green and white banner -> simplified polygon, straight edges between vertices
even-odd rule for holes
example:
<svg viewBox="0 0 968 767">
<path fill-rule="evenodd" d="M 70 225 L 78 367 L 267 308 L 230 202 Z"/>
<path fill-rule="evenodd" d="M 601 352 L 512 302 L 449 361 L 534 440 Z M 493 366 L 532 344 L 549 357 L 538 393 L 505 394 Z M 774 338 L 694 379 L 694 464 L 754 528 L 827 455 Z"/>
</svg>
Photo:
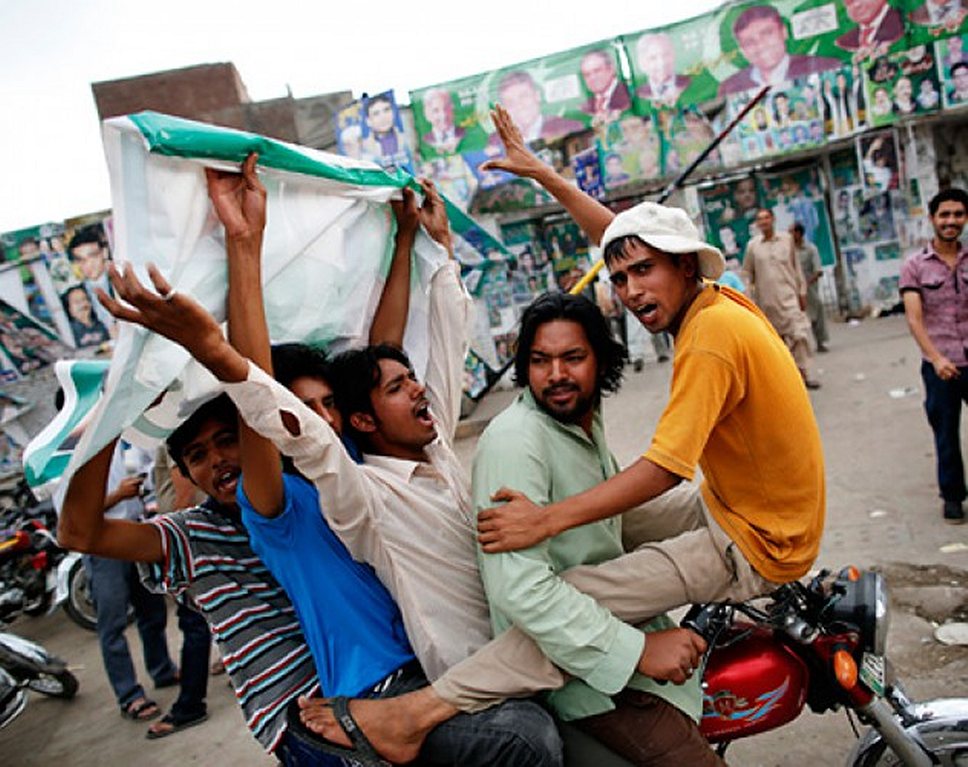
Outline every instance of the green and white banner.
<svg viewBox="0 0 968 767">
<path fill-rule="evenodd" d="M 109 362 L 96 360 L 60 360 L 55 365 L 55 375 L 64 395 L 64 405 L 54 418 L 24 449 L 22 461 L 25 478 L 31 487 L 36 488 L 57 482 L 68 465 L 73 451 L 91 418 L 92 412 L 102 395 L 103 385 Z"/>
<path fill-rule="evenodd" d="M 392 255 L 394 220 L 388 203 L 405 185 L 420 191 L 410 174 L 238 131 L 147 112 L 106 121 L 102 129 L 114 204 L 115 261 L 132 263 L 141 279 L 147 280 L 145 265 L 153 261 L 176 289 L 191 295 L 219 319 L 224 318 L 227 277 L 223 231 L 208 201 L 204 168 L 237 169 L 250 152 L 259 152 L 259 174 L 268 194 L 263 256 L 263 279 L 266 314 L 273 342 L 300 341 L 320 344 L 334 351 L 364 342 Z M 165 437 L 195 403 L 211 396 L 219 388 L 182 348 L 140 327 L 122 324 L 101 402 L 73 455 L 71 471 L 124 430 L 127 440 L 145 446 Z M 410 308 L 405 344 L 420 375 L 427 361 L 428 286 L 432 275 L 447 257 L 443 250 L 421 232 L 415 245 Z M 472 221 L 448 203 L 448 211 L 458 231 L 475 228 Z M 160 404 L 150 407 L 162 391 L 167 391 Z"/>
</svg>

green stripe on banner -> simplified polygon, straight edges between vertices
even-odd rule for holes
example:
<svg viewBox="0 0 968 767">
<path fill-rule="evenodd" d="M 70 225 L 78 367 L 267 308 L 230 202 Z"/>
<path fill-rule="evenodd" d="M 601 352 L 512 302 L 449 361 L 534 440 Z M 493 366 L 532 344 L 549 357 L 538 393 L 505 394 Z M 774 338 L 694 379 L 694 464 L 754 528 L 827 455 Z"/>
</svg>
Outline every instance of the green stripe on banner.
<svg viewBox="0 0 968 767">
<path fill-rule="evenodd" d="M 64 444 L 71 433 L 95 405 L 100 397 L 105 374 L 109 366 L 109 362 L 97 360 L 72 360 L 58 363 L 57 375 L 65 392 L 65 409 L 70 408 L 69 412 L 61 411 L 49 427 L 32 440 L 25 451 L 23 461 L 25 478 L 31 487 L 39 486 L 59 477 L 66 467 L 74 446 Z M 62 372 L 63 366 L 69 367 L 66 377 Z M 62 417 L 64 423 L 57 423 Z"/>
<path fill-rule="evenodd" d="M 127 116 L 145 138 L 150 152 L 162 155 L 196 159 L 200 158 L 241 163 L 252 152 L 259 153 L 259 164 L 279 170 L 323 178 L 363 187 L 408 187 L 419 193 L 421 188 L 413 176 L 399 168 L 391 172 L 380 168 L 364 168 L 327 163 L 287 143 L 243 131 L 211 125 L 149 111 L 145 111 Z M 453 230 L 462 237 L 473 231 L 488 248 L 498 251 L 507 259 L 514 257 L 501 243 L 446 197 L 442 195 Z"/>
</svg>

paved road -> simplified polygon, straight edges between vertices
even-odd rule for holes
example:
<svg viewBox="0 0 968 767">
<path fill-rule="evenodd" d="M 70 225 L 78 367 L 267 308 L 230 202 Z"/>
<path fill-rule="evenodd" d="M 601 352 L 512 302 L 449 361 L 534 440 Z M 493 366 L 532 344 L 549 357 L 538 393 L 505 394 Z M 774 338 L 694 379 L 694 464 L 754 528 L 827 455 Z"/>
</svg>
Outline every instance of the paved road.
<svg viewBox="0 0 968 767">
<path fill-rule="evenodd" d="M 825 444 L 829 508 L 820 566 L 901 564 L 889 569 L 896 599 L 889 649 L 893 660 L 915 696 L 968 695 L 968 650 L 939 647 L 931 637 L 931 622 L 968 613 L 968 528 L 943 525 L 934 486 L 931 436 L 922 411 L 917 353 L 900 316 L 832 326 L 831 352 L 818 358 L 823 389 L 811 394 Z M 77 699 L 66 703 L 33 696 L 24 714 L 0 734 L 0 763 L 7 765 L 67 764 L 78 767 L 108 764 L 166 765 L 179 764 L 271 764 L 245 730 L 224 676 L 211 679 L 209 723 L 164 740 L 149 742 L 144 739 L 145 726 L 122 720 L 114 708 L 100 665 L 95 638 L 59 616 L 19 620 L 13 629 L 38 640 L 73 663 L 82 684 Z M 806 713 L 787 727 L 733 745 L 727 755 L 732 765 L 842 765 L 854 738 L 844 713 L 819 716 Z M 666 396 L 670 365 L 654 365 L 637 374 L 630 373 L 623 391 L 605 402 L 609 441 L 622 463 L 631 461 L 646 445 Z M 501 408 L 513 395 L 497 391 L 484 402 L 474 417 L 483 418 Z M 472 437 L 458 443 L 462 458 L 469 459 L 476 441 Z M 175 693 L 167 689 L 156 696 L 163 705 L 171 703 Z M 942 552 L 950 544 L 964 544 L 965 551 Z"/>
</svg>

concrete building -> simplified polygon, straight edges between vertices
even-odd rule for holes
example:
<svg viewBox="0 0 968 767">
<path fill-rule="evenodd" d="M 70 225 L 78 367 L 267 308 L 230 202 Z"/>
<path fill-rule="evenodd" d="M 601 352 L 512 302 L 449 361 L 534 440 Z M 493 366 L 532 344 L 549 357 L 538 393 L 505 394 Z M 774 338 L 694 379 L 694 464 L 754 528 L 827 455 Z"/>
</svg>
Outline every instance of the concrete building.
<svg viewBox="0 0 968 767">
<path fill-rule="evenodd" d="M 281 98 L 259 101 L 252 100 L 234 64 L 225 62 L 200 65 L 91 84 L 100 119 L 149 110 L 247 131 L 319 149 L 331 147 L 334 143 L 333 115 L 339 108 L 352 100 L 352 92 L 342 91 L 298 99 L 289 94 Z"/>
</svg>

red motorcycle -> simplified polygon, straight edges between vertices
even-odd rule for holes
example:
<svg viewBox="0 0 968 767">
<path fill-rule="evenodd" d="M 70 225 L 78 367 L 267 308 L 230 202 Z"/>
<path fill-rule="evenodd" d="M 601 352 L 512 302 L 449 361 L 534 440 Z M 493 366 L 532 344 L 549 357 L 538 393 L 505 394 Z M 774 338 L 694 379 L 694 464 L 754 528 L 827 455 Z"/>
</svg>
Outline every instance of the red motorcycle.
<svg viewBox="0 0 968 767">
<path fill-rule="evenodd" d="M 846 762 L 853 767 L 968 765 L 968 698 L 942 699 L 920 703 L 911 701 L 891 672 L 884 655 L 889 613 L 888 597 L 882 575 L 849 567 L 834 575 L 824 570 L 808 583 L 789 583 L 773 592 L 764 608 L 748 603 L 695 605 L 681 623 L 704 637 L 709 645 L 702 670 L 704 707 L 700 729 L 721 756 L 731 741 L 780 727 L 796 718 L 807 704 L 816 714 L 845 708 L 869 727 Z"/>
</svg>

